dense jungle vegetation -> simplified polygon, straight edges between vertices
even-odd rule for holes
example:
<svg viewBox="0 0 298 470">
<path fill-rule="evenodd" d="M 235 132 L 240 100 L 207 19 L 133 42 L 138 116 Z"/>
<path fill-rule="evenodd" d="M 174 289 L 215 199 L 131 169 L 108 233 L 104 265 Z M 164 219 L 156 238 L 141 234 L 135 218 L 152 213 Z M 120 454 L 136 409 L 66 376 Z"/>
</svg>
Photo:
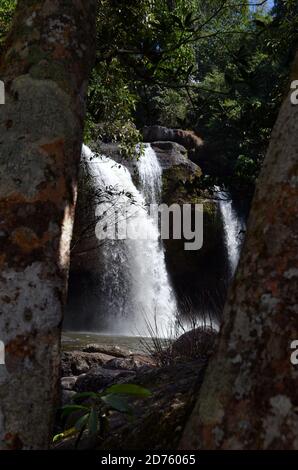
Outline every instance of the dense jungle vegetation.
<svg viewBox="0 0 298 470">
<path fill-rule="evenodd" d="M 163 126 L 193 130 L 208 143 L 212 154 L 216 154 L 216 162 L 204 180 L 197 182 L 198 186 L 212 187 L 215 183 L 228 186 L 249 200 L 252 196 L 256 179 L 268 145 L 271 131 L 281 103 L 291 63 L 297 42 L 297 2 L 293 0 L 258 1 L 226 0 L 144 0 L 138 1 L 98 0 L 96 63 L 89 88 L 88 115 L 85 136 L 87 141 L 92 138 L 95 129 L 104 141 L 119 141 L 125 154 L 131 155 L 135 144 L 141 140 L 140 129 L 145 125 L 159 124 Z M 16 1 L 0 0 L 0 35 L 1 47 L 11 21 Z"/>
</svg>

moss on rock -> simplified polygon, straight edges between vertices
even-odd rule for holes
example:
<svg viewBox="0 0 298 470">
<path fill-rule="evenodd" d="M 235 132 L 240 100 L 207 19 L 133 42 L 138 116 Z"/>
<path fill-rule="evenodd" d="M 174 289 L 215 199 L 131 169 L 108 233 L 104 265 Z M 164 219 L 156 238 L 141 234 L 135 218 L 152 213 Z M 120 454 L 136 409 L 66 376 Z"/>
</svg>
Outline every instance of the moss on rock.
<svg viewBox="0 0 298 470">
<path fill-rule="evenodd" d="M 175 289 L 178 294 L 178 299 L 183 304 L 187 297 L 196 308 L 212 310 L 216 309 L 220 310 L 224 301 L 226 288 L 225 276 L 227 271 L 222 222 L 217 203 L 207 193 L 205 197 L 198 195 L 193 183 L 194 179 L 202 175 L 201 168 L 189 161 L 182 152 L 178 158 L 177 152 L 181 152 L 180 146 L 175 143 L 175 155 L 170 148 L 160 148 L 160 143 L 153 145 L 162 163 L 166 161 L 163 170 L 163 181 L 162 202 L 168 205 L 175 204 L 181 205 L 186 204 L 203 204 L 203 245 L 200 250 L 192 251 L 185 251 L 185 245 L 186 239 L 176 240 L 171 239 L 164 242 L 167 267 Z M 172 151 L 173 163 L 172 167 L 164 155 Z"/>
</svg>

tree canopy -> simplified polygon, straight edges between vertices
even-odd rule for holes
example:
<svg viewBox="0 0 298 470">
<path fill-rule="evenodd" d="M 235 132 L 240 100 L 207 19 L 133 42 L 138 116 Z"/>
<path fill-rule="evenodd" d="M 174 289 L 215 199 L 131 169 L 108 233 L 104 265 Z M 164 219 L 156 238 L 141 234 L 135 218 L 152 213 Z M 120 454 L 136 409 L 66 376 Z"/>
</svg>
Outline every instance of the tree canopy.
<svg viewBox="0 0 298 470">
<path fill-rule="evenodd" d="M 96 135 L 107 141 L 119 141 L 125 155 L 132 155 L 135 144 L 142 138 L 139 130 L 145 125 L 155 124 L 193 130 L 202 136 L 216 156 L 216 172 L 211 160 L 207 182 L 197 182 L 198 187 L 218 184 L 239 192 L 245 198 L 250 200 L 268 144 L 271 132 L 285 89 L 289 68 L 297 42 L 298 20 L 298 8 L 296 0 L 275 0 L 274 6 L 267 0 L 142 0 L 138 1 L 98 0 L 96 64 L 93 70 L 88 96 L 88 116 L 85 134 L 85 140 L 91 139 L 96 128 Z M 9 27 L 16 1 L 0 0 L 1 22 L 0 45 Z"/>
</svg>

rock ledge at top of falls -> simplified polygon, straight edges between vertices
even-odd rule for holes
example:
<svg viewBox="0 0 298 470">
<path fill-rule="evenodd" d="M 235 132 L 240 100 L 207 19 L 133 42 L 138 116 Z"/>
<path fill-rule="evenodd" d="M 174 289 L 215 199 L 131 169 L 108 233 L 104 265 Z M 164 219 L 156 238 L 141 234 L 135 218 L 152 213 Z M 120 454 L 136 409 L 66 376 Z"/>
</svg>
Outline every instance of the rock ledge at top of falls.
<svg viewBox="0 0 298 470">
<path fill-rule="evenodd" d="M 194 131 L 188 130 L 177 129 L 173 129 L 162 126 L 156 125 L 151 126 L 145 126 L 142 131 L 143 137 L 145 142 L 168 141 L 175 142 L 184 146 L 188 150 L 201 150 L 204 145 L 204 142 L 201 137 L 197 135 Z"/>
<path fill-rule="evenodd" d="M 202 173 L 200 167 L 191 161 L 188 157 L 188 151 L 184 146 L 176 142 L 168 140 L 169 141 L 162 140 L 160 141 L 155 141 L 150 143 L 151 146 L 156 153 L 158 160 L 163 171 L 177 166 L 184 167 L 186 171 L 186 175 L 190 176 L 195 174 L 200 176 Z M 122 164 L 127 167 L 133 176 L 135 176 L 136 161 L 130 160 L 124 160 L 121 156 L 119 149 L 119 145 L 115 143 L 106 143 L 98 141 L 91 146 L 92 150 L 105 155 Z"/>
<path fill-rule="evenodd" d="M 181 145 L 187 149 L 189 159 L 200 167 L 204 174 L 220 177 L 227 176 L 230 171 L 230 164 L 226 154 L 225 149 L 222 145 L 222 142 L 214 140 L 210 141 L 204 139 L 194 131 L 174 128 L 173 129 L 157 125 L 153 125 L 151 126 L 146 126 L 142 129 L 142 133 L 144 141 L 151 143 L 159 141 L 169 141 L 177 143 Z"/>
<path fill-rule="evenodd" d="M 201 165 L 205 162 L 208 152 L 206 152 L 208 146 L 206 144 L 201 137 L 191 130 L 186 130 L 174 128 L 174 129 L 169 128 L 162 126 L 156 125 L 151 126 L 146 126 L 142 129 L 142 133 L 144 141 L 151 143 L 155 142 L 168 141 L 176 143 L 181 145 L 187 149 L 189 159 L 200 166 L 205 171 L 205 167 Z"/>
<path fill-rule="evenodd" d="M 156 141 L 149 143 L 155 152 L 162 170 L 163 185 L 162 190 L 162 202 L 168 204 L 179 203 L 177 204 L 194 203 L 199 202 L 195 193 L 192 189 L 191 183 L 195 178 L 202 176 L 202 169 L 188 158 L 188 152 L 186 148 L 177 142 L 161 140 L 163 141 Z M 112 143 L 105 143 L 98 141 L 90 147 L 95 151 L 108 156 L 118 163 L 124 165 L 131 173 L 133 180 L 137 187 L 139 186 L 137 165 L 135 161 L 131 160 L 124 160 L 121 156 L 118 144 Z"/>
<path fill-rule="evenodd" d="M 180 165 L 185 165 L 192 172 L 201 172 L 200 168 L 194 163 L 188 159 L 187 149 L 183 146 L 175 142 L 169 141 L 156 141 L 151 143 L 151 146 L 154 150 L 158 158 L 160 164 L 163 170 L 167 169 L 173 166 Z"/>
</svg>

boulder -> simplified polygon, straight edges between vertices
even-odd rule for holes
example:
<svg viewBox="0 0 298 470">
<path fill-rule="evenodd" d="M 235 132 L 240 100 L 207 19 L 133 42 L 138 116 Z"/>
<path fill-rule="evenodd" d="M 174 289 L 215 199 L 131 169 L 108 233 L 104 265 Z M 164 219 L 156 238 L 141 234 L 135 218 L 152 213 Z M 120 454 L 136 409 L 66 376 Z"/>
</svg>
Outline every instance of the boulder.
<svg viewBox="0 0 298 470">
<path fill-rule="evenodd" d="M 73 376 L 69 376 L 71 377 L 62 377 L 61 380 L 61 388 L 65 390 L 73 390 L 77 380 L 77 377 Z"/>
<path fill-rule="evenodd" d="M 100 366 L 113 359 L 113 356 L 101 353 L 90 353 L 79 351 L 67 351 L 62 353 L 61 358 L 61 362 L 62 376 L 68 377 L 73 375 L 77 376 L 86 372 L 90 370 L 94 366 Z"/>
<path fill-rule="evenodd" d="M 71 390 L 62 389 L 61 392 L 60 401 L 61 407 L 71 404 L 73 399 L 76 394 L 76 392 Z"/>
<path fill-rule="evenodd" d="M 102 390 L 116 382 L 118 383 L 123 379 L 129 377 L 134 377 L 135 373 L 131 371 L 123 370 L 118 370 L 106 369 L 100 366 L 93 368 L 88 372 L 79 376 L 76 382 L 74 389 L 77 392 L 98 392 Z"/>
<path fill-rule="evenodd" d="M 155 366 L 154 360 L 147 356 L 137 355 L 133 355 L 126 358 L 116 358 L 111 360 L 106 363 L 103 367 L 108 369 L 127 370 L 135 371 L 141 368 L 150 368 Z"/>
<path fill-rule="evenodd" d="M 198 327 L 187 332 L 182 335 L 172 343 L 171 348 L 172 356 L 178 358 L 206 358 L 210 356 L 214 351 L 215 341 L 217 337 L 217 332 L 215 329 L 208 327 Z"/>
<path fill-rule="evenodd" d="M 181 165 L 179 164 L 185 165 L 191 169 L 196 170 L 197 166 L 192 162 L 188 159 L 187 150 L 181 145 L 177 143 L 169 141 L 156 141 L 151 143 L 151 147 L 153 148 L 157 155 L 160 164 L 163 170 L 167 169 L 175 165 Z"/>
<path fill-rule="evenodd" d="M 218 177 L 225 177 L 231 174 L 232 168 L 231 161 L 227 156 L 227 149 L 222 146 L 222 142 L 216 141 L 210 141 L 204 140 L 194 131 L 178 129 L 172 129 L 156 125 L 151 126 L 145 126 L 142 131 L 144 140 L 145 142 L 152 143 L 158 141 L 170 141 L 178 143 L 187 149 L 189 159 L 201 167 L 205 175 L 206 174 Z"/>
<path fill-rule="evenodd" d="M 178 129 L 171 129 L 161 126 L 156 125 L 154 126 L 145 126 L 142 131 L 144 140 L 145 142 L 168 141 L 175 142 L 181 145 L 187 149 L 190 155 L 190 159 L 194 159 L 195 163 L 199 162 L 200 156 L 203 152 L 204 147 L 204 143 L 201 137 L 197 135 L 194 131 Z"/>
<path fill-rule="evenodd" d="M 83 352 L 92 353 L 100 353 L 118 358 L 124 358 L 130 355 L 131 351 L 127 349 L 121 348 L 118 346 L 105 346 L 98 344 L 87 344 L 82 350 Z"/>
</svg>

